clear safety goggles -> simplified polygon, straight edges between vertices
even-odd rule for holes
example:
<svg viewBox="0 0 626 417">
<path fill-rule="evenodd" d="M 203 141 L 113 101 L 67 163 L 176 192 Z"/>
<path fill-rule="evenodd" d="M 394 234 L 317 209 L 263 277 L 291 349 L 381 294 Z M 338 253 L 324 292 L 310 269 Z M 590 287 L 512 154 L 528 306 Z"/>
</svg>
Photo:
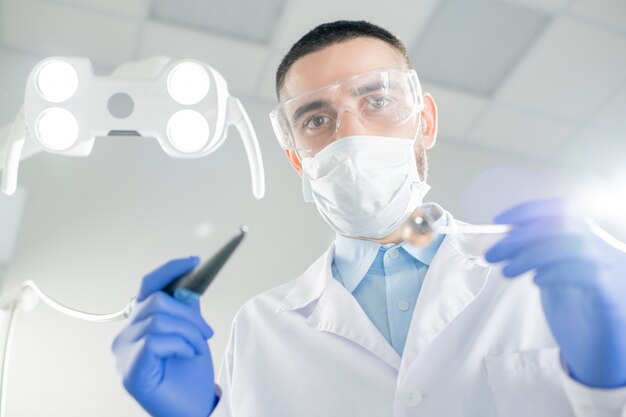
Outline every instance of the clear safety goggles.
<svg viewBox="0 0 626 417">
<path fill-rule="evenodd" d="M 302 157 L 314 155 L 336 139 L 336 135 L 346 112 L 358 118 L 369 134 L 384 136 L 390 131 L 412 119 L 423 107 L 423 99 L 421 87 L 415 70 L 399 69 L 384 69 L 361 74 L 340 80 L 330 85 L 313 90 L 281 102 L 270 114 L 272 125 L 282 149 L 294 150 Z"/>
</svg>

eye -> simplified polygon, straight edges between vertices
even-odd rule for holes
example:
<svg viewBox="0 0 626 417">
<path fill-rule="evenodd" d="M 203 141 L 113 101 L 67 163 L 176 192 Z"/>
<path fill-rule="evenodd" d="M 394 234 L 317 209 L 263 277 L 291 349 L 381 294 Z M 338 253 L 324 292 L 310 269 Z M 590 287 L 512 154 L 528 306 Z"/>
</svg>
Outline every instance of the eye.
<svg viewBox="0 0 626 417">
<path fill-rule="evenodd" d="M 383 96 L 377 96 L 379 97 L 375 97 L 368 99 L 368 103 L 372 108 L 377 109 L 381 109 L 386 107 L 390 104 L 390 100 Z"/>
<path fill-rule="evenodd" d="M 327 122 L 329 118 L 326 116 L 320 115 L 316 115 L 306 120 L 304 124 L 306 128 L 313 129 L 314 129 L 318 128 L 322 126 Z"/>
</svg>

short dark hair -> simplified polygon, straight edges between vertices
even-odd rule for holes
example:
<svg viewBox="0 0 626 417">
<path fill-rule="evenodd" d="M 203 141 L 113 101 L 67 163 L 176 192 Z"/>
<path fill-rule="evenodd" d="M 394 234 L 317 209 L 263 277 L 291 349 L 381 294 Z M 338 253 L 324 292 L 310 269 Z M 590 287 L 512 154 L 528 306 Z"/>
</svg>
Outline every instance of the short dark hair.
<svg viewBox="0 0 626 417">
<path fill-rule="evenodd" d="M 328 46 L 338 43 L 344 42 L 359 37 L 368 37 L 382 40 L 398 50 L 402 55 L 409 67 L 411 66 L 406 47 L 397 37 L 387 30 L 383 28 L 366 21 L 356 21 L 340 20 L 319 25 L 307 33 L 297 41 L 283 58 L 276 72 L 276 96 L 280 100 L 280 93 L 283 87 L 286 75 L 290 68 L 297 60 L 306 55 L 320 50 Z"/>
</svg>

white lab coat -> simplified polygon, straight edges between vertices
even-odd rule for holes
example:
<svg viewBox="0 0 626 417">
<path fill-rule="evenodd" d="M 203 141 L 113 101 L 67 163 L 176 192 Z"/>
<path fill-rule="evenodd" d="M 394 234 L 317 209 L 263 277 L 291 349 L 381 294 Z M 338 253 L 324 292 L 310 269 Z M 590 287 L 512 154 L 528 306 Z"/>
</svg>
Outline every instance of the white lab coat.
<svg viewBox="0 0 626 417">
<path fill-rule="evenodd" d="M 242 307 L 233 321 L 231 334 L 218 379 L 221 398 L 211 417 L 347 417 L 351 416 L 510 417 L 620 416 L 626 402 L 626 390 L 592 390 L 570 379 L 562 370 L 557 347 L 544 318 L 539 292 L 529 276 L 508 280 L 502 277 L 498 269 L 486 263 L 481 256 L 494 240 L 470 236 L 449 236 L 444 239 L 429 268 L 416 304 L 403 355 L 399 356 L 364 313 L 355 299 L 331 274 L 333 246 L 298 278 L 253 298 Z M 448 214 L 448 223 L 453 226 L 456 222 Z"/>
</svg>

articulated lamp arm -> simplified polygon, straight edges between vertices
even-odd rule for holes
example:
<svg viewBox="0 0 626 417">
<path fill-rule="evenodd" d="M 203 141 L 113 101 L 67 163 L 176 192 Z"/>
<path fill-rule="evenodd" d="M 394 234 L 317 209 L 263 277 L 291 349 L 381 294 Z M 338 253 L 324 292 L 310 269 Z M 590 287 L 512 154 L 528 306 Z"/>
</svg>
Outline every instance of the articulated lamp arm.
<svg viewBox="0 0 626 417">
<path fill-rule="evenodd" d="M 3 151 L 2 182 L 2 192 L 8 195 L 14 194 L 17 186 L 17 179 L 19 163 L 26 140 L 26 128 L 25 124 L 23 106 L 22 106 L 14 122 L 9 131 Z"/>
</svg>

